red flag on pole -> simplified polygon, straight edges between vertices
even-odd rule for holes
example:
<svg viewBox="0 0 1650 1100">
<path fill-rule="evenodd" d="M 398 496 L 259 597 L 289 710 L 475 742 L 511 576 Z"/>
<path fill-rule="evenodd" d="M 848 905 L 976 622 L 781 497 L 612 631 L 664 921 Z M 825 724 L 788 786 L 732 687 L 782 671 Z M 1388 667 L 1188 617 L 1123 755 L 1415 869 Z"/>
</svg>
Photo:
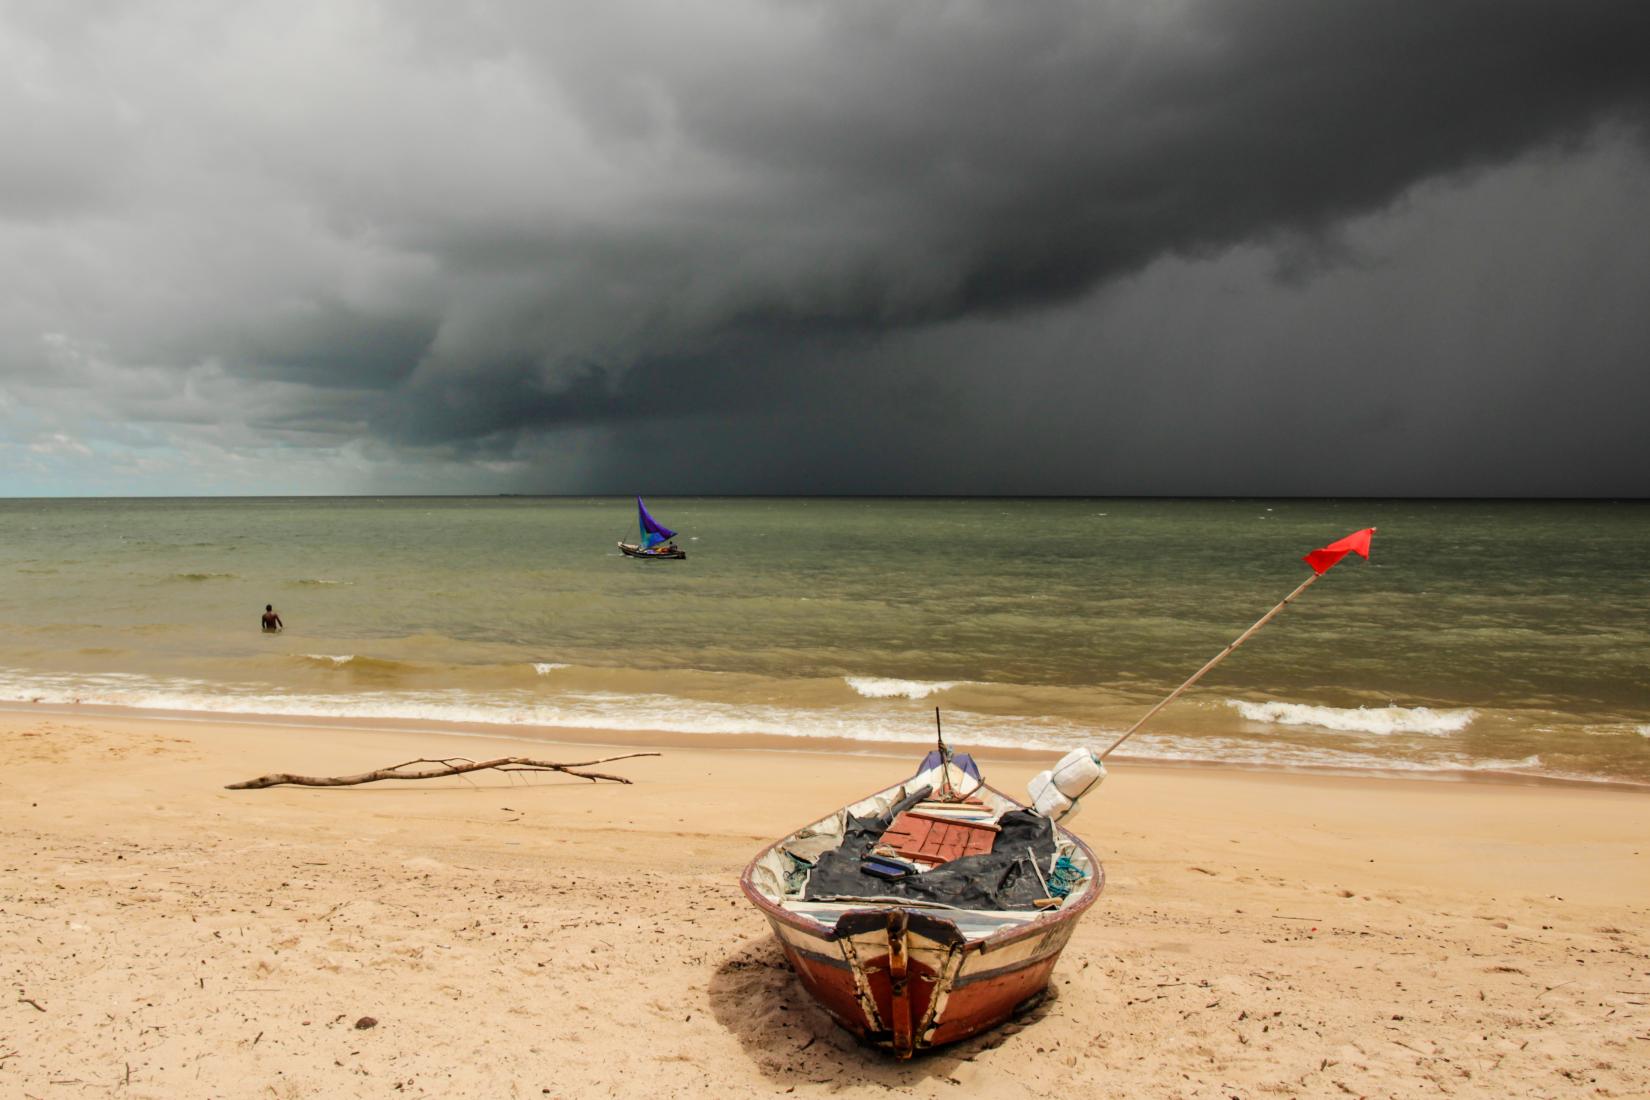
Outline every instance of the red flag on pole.
<svg viewBox="0 0 1650 1100">
<path fill-rule="evenodd" d="M 1157 704 L 1099 755 L 1102 759 L 1117 749 L 1157 713 L 1188 689 L 1282 611 L 1348 553 L 1356 553 L 1368 560 L 1372 536 L 1377 530 L 1372 527 L 1354 533 L 1310 553 L 1303 558 L 1314 571 L 1315 575 L 1301 582 L 1294 590 L 1168 696 Z"/>
<path fill-rule="evenodd" d="M 1377 528 L 1370 528 L 1356 532 L 1326 546 L 1308 553 L 1303 559 L 1319 576 L 1325 573 L 1342 559 L 1346 554 L 1355 552 L 1365 559 L 1369 559 L 1371 539 Z"/>
</svg>

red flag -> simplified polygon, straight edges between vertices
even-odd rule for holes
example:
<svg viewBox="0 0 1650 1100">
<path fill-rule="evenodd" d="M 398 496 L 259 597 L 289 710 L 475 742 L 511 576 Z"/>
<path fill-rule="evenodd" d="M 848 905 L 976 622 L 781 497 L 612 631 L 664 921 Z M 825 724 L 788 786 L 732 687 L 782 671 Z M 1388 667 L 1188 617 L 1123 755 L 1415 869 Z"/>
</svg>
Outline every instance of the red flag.
<svg viewBox="0 0 1650 1100">
<path fill-rule="evenodd" d="M 1322 548 L 1311 552 L 1302 559 L 1318 574 L 1322 575 L 1341 560 L 1347 553 L 1355 552 L 1368 561 L 1372 536 L 1377 528 L 1368 528 L 1347 536 Z"/>
</svg>

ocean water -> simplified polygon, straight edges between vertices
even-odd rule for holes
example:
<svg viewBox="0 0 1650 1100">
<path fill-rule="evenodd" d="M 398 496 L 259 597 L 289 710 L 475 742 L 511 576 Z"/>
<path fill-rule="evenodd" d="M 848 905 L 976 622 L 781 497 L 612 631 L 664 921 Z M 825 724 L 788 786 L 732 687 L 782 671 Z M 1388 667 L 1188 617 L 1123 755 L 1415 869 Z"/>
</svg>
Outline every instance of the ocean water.
<svg viewBox="0 0 1650 1100">
<path fill-rule="evenodd" d="M 1441 774 L 1493 771 L 1650 784 L 1650 505 L 1474 502 L 649 498 L 650 510 L 679 531 L 686 562 L 640 562 L 620 556 L 614 542 L 635 536 L 635 504 L 627 498 L 360 498 L 0 501 L 0 701 L 446 722 L 496 732 L 499 726 L 930 743 L 936 705 L 953 746 L 1057 749 L 1113 738 L 1310 574 L 1299 556 L 1357 528 L 1378 526 L 1371 563 L 1348 558 L 1124 747 L 1124 756 Z M 264 636 L 256 623 L 266 602 L 283 614 L 287 632 Z"/>
</svg>

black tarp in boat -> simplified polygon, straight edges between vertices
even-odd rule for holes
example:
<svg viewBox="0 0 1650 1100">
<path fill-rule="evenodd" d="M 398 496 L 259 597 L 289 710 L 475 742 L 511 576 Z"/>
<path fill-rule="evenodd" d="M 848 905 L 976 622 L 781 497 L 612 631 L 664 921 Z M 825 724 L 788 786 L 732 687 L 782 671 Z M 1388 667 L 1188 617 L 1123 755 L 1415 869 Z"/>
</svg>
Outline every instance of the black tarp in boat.
<svg viewBox="0 0 1650 1100">
<path fill-rule="evenodd" d="M 899 879 L 886 879 L 864 872 L 860 865 L 898 815 L 928 797 L 932 789 L 925 787 L 875 818 L 859 818 L 849 812 L 842 844 L 821 854 L 808 877 L 804 899 L 815 901 L 857 897 L 898 898 L 934 902 L 967 909 L 992 910 L 1028 910 L 1046 894 L 1031 861 L 1033 852 L 1045 874 L 1056 849 L 1053 822 L 1028 810 L 1009 811 L 999 819 L 1000 830 L 991 853 L 961 857 L 926 872 Z"/>
</svg>

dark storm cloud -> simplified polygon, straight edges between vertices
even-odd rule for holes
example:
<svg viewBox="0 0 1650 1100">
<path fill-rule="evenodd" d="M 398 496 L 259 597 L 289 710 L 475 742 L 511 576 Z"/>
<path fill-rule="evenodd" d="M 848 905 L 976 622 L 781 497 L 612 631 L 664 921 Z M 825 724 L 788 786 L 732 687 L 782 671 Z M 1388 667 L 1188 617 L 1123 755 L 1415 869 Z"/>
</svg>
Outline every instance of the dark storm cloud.
<svg viewBox="0 0 1650 1100">
<path fill-rule="evenodd" d="M 1534 145 L 1580 137 L 1605 117 L 1642 121 L 1650 84 L 1650 11 L 1642 5 L 1294 3 L 1252 1 L 1201 5 L 843 6 L 805 9 L 808 26 L 741 52 L 657 63 L 650 50 L 578 66 L 563 53 L 550 77 L 569 87 L 597 126 L 621 127 L 600 110 L 645 79 L 688 144 L 735 165 L 752 192 L 736 204 L 702 210 L 734 256 L 758 249 L 751 225 L 800 247 L 779 286 L 745 286 L 745 309 L 762 314 L 881 324 L 1058 300 L 1168 252 L 1218 248 L 1281 230 L 1317 230 L 1390 201 L 1418 180 L 1502 161 Z"/>
<path fill-rule="evenodd" d="M 1552 4 L 1324 5 L 1255 2 L 1163 9 L 1084 5 L 773 8 L 770 26 L 675 54 L 601 25 L 580 34 L 527 33 L 535 73 L 568 94 L 599 141 L 624 148 L 669 141 L 710 159 L 731 181 L 704 189 L 702 176 L 657 191 L 658 209 L 637 208 L 637 226 L 607 225 L 604 234 L 420 241 L 465 270 L 529 272 L 566 265 L 610 289 L 588 307 L 599 315 L 625 296 L 646 321 L 633 344 L 613 351 L 610 368 L 643 368 L 683 409 L 747 394 L 750 357 L 768 363 L 771 399 L 788 402 L 797 376 L 781 364 L 817 339 L 866 340 L 895 328 L 1059 303 L 1167 254 L 1206 254 L 1246 241 L 1325 233 L 1345 218 L 1385 206 L 1419 181 L 1500 163 L 1534 146 L 1580 141 L 1603 121 L 1640 122 L 1650 82 L 1650 8 L 1623 4 L 1576 9 Z M 639 415 L 657 404 L 592 378 L 588 359 L 565 376 L 553 331 L 532 342 L 545 359 L 525 370 L 515 352 L 497 371 L 469 360 L 458 376 L 409 391 L 391 430 L 410 441 L 582 419 Z M 592 292 L 547 283 L 536 300 L 565 309 Z M 478 365 L 496 393 L 467 393 Z"/>
<path fill-rule="evenodd" d="M 1095 290 L 1128 285 L 1153 266 L 1263 247 L 1273 263 L 1237 265 L 1258 314 L 1364 260 L 1340 236 L 1358 218 L 1397 216 L 1428 181 L 1469 181 L 1550 149 L 1562 160 L 1643 143 L 1650 93 L 1650 7 L 1638 2 L 1202 3 L 471 4 L 9 5 L 0 18 L 0 138 L 30 154 L 0 182 L 0 412 L 25 408 L 53 432 L 134 417 L 157 424 L 218 423 L 298 446 L 360 446 L 376 455 L 515 463 L 516 488 L 570 488 L 550 454 L 559 431 L 579 434 L 593 488 L 635 473 L 606 431 L 673 446 L 685 465 L 716 472 L 691 488 L 899 489 L 1082 491 L 1039 463 L 1073 408 L 1100 401 L 1119 448 L 1134 438 L 1118 404 L 1149 411 L 1165 392 L 1221 391 L 1224 349 L 1165 331 L 1072 370 L 1084 347 L 1045 350 L 1035 328 L 1063 312 L 1111 309 Z M 1360 411 L 1335 421 L 1363 433 L 1415 422 L 1417 394 L 1353 376 L 1330 386 Z M 1324 344 L 1324 321 L 1306 318 L 1257 361 L 1254 393 L 1274 397 L 1271 370 Z M 1233 456 L 1260 489 L 1290 490 L 1270 452 Z M 1479 384 L 1508 368 L 1467 351 L 1439 368 Z M 944 445 L 961 433 L 996 465 L 952 464 Z M 1580 337 L 1580 361 L 1615 362 L 1607 333 Z M 1227 317 L 1221 339 L 1242 339 L 1256 323 Z M 1015 391 L 1034 382 L 1054 391 L 1040 402 Z M 1222 293 L 1189 277 L 1181 292 Z"/>
<path fill-rule="evenodd" d="M 435 335 L 436 323 L 433 318 L 406 316 L 372 316 L 335 301 L 302 304 L 274 322 L 240 334 L 235 349 L 234 361 L 238 369 L 257 376 L 323 388 L 389 389 L 411 374 Z"/>
</svg>

